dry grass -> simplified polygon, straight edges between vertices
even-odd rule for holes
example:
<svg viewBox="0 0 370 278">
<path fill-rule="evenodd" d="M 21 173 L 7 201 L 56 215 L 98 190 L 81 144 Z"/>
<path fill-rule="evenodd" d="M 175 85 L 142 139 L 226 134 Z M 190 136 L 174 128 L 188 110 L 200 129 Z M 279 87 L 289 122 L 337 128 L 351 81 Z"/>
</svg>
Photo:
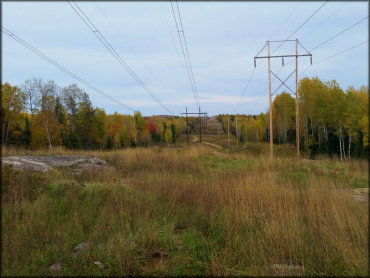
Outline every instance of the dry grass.
<svg viewBox="0 0 370 278">
<path fill-rule="evenodd" d="M 297 161 L 281 156 L 270 162 L 267 156 L 251 156 L 245 153 L 221 153 L 207 146 L 196 146 L 180 150 L 160 148 L 146 148 L 130 149 L 113 152 L 83 152 L 107 160 L 116 170 L 96 175 L 86 173 L 78 178 L 87 188 L 82 188 L 67 182 L 67 175 L 50 176 L 51 189 L 32 202 L 26 202 L 16 209 L 14 204 L 6 202 L 3 217 L 3 266 L 9 275 L 19 274 L 21 267 L 28 266 L 21 274 L 47 274 L 47 263 L 60 259 L 70 268 L 61 274 L 68 275 L 90 274 L 96 275 L 272 275 L 268 267 L 273 264 L 299 265 L 304 267 L 304 275 L 368 276 L 368 203 L 356 203 L 352 195 L 341 189 L 354 187 L 368 181 L 366 161 L 354 161 L 343 163 L 327 159 L 316 161 Z M 67 256 L 73 246 L 86 239 L 96 242 L 96 246 L 76 263 Z M 35 240 L 39 231 L 43 231 L 46 241 L 53 241 L 45 251 Z M 108 268 L 98 272 L 91 264 L 92 259 L 102 261 Z M 31 249 L 45 259 L 35 262 L 25 255 Z M 62 204 L 64 209 L 58 215 L 54 210 Z M 6 150 L 7 155 L 21 154 L 19 152 Z M 57 218 L 49 224 L 50 213 Z M 66 208 L 65 202 L 70 202 L 71 208 Z M 155 254 L 167 254 L 162 258 Z"/>
</svg>

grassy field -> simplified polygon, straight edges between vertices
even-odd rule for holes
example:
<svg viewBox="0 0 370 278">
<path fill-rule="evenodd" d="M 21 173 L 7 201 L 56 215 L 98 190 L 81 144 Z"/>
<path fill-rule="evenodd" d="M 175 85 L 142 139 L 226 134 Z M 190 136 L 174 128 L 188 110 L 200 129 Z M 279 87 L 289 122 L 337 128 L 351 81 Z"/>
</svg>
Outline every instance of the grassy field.
<svg viewBox="0 0 370 278">
<path fill-rule="evenodd" d="M 151 147 L 105 152 L 77 152 L 54 149 L 53 154 L 89 154 L 106 160 L 110 165 L 99 172 L 84 172 L 73 176 L 66 168 L 46 173 L 36 173 L 25 171 L 18 173 L 3 167 L 2 234 L 2 275 L 103 275 L 107 276 L 138 275 L 210 275 L 247 276 L 275 275 L 270 266 L 274 264 L 298 265 L 302 267 L 301 275 L 368 276 L 368 202 L 356 202 L 349 190 L 344 189 L 368 187 L 368 165 L 366 161 L 354 161 L 343 163 L 328 159 L 295 161 L 293 146 L 280 146 L 277 150 L 277 157 L 272 161 L 268 160 L 267 145 L 246 145 L 225 150 L 207 145 L 194 144 L 182 149 Z M 75 256 L 71 255 L 73 248 L 80 243 L 88 241 L 92 244 Z M 63 266 L 59 272 L 52 272 L 48 267 L 57 261 Z M 2 155 L 21 155 L 24 151 L 4 149 Z M 49 151 L 33 151 L 28 154 L 48 155 Z M 208 138 L 207 142 L 225 147 L 218 139 L 213 141 Z M 101 269 L 95 265 L 96 260 L 105 266 Z"/>
</svg>

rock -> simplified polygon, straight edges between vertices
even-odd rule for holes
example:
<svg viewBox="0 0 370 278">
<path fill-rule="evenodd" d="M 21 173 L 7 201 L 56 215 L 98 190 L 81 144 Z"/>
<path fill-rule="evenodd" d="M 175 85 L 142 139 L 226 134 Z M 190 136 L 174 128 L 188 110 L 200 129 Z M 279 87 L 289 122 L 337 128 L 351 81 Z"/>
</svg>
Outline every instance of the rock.
<svg viewBox="0 0 370 278">
<path fill-rule="evenodd" d="M 52 271 L 60 271 L 61 269 L 61 263 L 55 263 L 51 265 L 50 264 L 49 269 Z"/>
<path fill-rule="evenodd" d="M 270 271 L 272 271 L 274 275 L 284 275 L 282 276 L 289 275 L 299 275 L 303 273 L 304 271 L 304 267 L 297 265 L 278 264 L 274 264 L 270 266 Z"/>
<path fill-rule="evenodd" d="M 368 200 L 368 195 L 366 194 L 360 194 L 358 195 L 357 194 L 353 195 L 353 196 L 356 202 L 367 202 Z"/>
<path fill-rule="evenodd" d="M 11 157 L 6 157 L 2 158 L 2 161 L 3 165 L 12 165 L 13 170 L 18 170 L 29 169 L 37 171 L 46 172 L 53 169 L 48 165 L 44 163 L 36 161 L 33 157 L 23 156 L 13 156 Z"/>
<path fill-rule="evenodd" d="M 356 188 L 352 189 L 345 189 L 342 191 L 350 193 L 351 194 L 356 202 L 368 202 L 369 198 L 369 189 L 367 188 Z"/>
<path fill-rule="evenodd" d="M 72 256 L 76 256 L 79 252 L 86 248 L 90 246 L 90 243 L 88 242 L 83 242 L 81 243 L 75 247 L 72 251 Z"/>
<path fill-rule="evenodd" d="M 2 160 L 3 165 L 12 165 L 12 169 L 19 170 L 28 169 L 37 171 L 46 172 L 54 169 L 58 167 L 67 167 L 72 168 L 76 170 L 89 169 L 97 169 L 102 167 L 107 164 L 105 161 L 97 158 L 88 156 L 80 155 L 52 155 L 48 156 L 17 156 L 3 157 Z"/>
<path fill-rule="evenodd" d="M 97 261 L 93 263 L 98 266 L 99 269 L 104 269 L 104 266 L 101 262 Z"/>
</svg>

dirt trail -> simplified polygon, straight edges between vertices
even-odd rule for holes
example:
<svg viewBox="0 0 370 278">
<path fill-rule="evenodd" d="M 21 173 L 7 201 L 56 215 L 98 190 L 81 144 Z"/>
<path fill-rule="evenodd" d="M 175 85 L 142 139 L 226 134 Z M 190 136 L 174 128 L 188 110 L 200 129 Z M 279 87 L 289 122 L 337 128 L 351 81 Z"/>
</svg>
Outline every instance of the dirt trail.
<svg viewBox="0 0 370 278">
<path fill-rule="evenodd" d="M 201 143 L 204 144 L 206 144 L 214 147 L 219 149 L 223 149 L 223 147 L 219 145 L 207 142 L 202 141 Z M 196 143 L 194 142 L 198 142 L 198 138 L 197 136 L 193 136 L 192 141 L 192 142 Z"/>
</svg>

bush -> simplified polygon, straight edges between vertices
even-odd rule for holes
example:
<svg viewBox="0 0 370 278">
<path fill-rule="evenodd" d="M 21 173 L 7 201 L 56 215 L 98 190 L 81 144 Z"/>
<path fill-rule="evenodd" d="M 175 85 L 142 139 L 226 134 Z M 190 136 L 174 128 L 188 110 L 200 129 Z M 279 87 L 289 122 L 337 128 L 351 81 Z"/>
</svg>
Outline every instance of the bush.
<svg viewBox="0 0 370 278">
<path fill-rule="evenodd" d="M 11 165 L 5 165 L 2 170 L 2 198 L 3 202 L 18 203 L 24 201 L 33 201 L 37 199 L 47 188 L 47 184 L 49 183 L 49 179 L 43 173 L 39 173 L 31 171 L 15 171 Z"/>
</svg>

